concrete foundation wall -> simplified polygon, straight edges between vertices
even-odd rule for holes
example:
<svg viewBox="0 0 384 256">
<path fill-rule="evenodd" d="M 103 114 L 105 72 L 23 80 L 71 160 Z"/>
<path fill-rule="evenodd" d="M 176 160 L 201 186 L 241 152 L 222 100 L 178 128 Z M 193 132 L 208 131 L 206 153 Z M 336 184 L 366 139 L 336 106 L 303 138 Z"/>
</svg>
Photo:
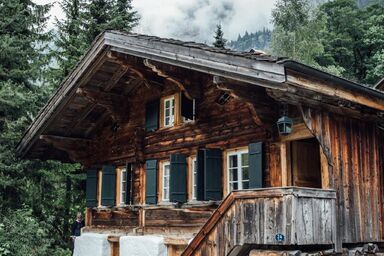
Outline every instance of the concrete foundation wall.
<svg viewBox="0 0 384 256">
<path fill-rule="evenodd" d="M 86 233 L 85 233 L 75 239 L 75 245 L 74 252 L 73 256 L 110 256 L 111 254 L 111 250 L 110 245 L 107 239 L 108 235 L 104 234 Z"/>
<path fill-rule="evenodd" d="M 120 239 L 120 256 L 167 256 L 167 248 L 164 242 L 163 237 L 157 236 L 121 236 Z"/>
</svg>

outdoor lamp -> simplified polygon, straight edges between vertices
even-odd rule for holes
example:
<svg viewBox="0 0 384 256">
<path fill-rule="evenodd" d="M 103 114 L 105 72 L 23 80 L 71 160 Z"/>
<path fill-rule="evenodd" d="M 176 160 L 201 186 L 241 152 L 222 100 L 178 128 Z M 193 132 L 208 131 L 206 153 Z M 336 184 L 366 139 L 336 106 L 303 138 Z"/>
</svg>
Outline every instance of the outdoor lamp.
<svg viewBox="0 0 384 256">
<path fill-rule="evenodd" d="M 286 116 L 283 116 L 279 118 L 277 122 L 278 131 L 280 135 L 287 135 L 291 133 L 292 131 L 293 126 L 293 122 L 292 119 Z"/>
</svg>

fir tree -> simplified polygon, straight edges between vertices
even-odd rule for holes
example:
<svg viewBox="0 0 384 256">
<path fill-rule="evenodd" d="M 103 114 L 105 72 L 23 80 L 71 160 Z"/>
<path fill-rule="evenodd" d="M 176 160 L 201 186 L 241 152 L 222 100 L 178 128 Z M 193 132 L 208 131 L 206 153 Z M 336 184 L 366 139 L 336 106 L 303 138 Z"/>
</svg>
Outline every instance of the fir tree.
<svg viewBox="0 0 384 256">
<path fill-rule="evenodd" d="M 84 27 L 84 10 L 85 4 L 84 0 L 63 0 L 60 4 L 61 8 L 65 15 L 64 20 L 56 20 L 57 32 L 54 43 L 55 50 L 53 55 L 58 65 L 52 68 L 53 82 L 55 84 L 59 84 L 64 77 L 67 76 L 75 64 L 83 54 L 85 50 L 88 46 L 87 42 L 86 33 Z"/>
<path fill-rule="evenodd" d="M 39 79 L 41 66 L 46 64 L 46 60 L 42 52 L 45 51 L 46 43 L 49 38 L 48 34 L 43 32 L 45 28 L 45 23 L 47 19 L 47 13 L 50 7 L 47 5 L 37 5 L 31 1 L 11 0 L 6 1 L 2 1 L 0 11 L 0 81 L 5 81 L 9 80 L 16 83 L 20 83 L 28 87 L 32 87 L 32 81 Z"/>
<path fill-rule="evenodd" d="M 215 43 L 214 41 L 213 46 L 218 48 L 225 49 L 225 47 L 227 40 L 223 37 L 224 35 L 221 25 L 217 25 L 214 38 L 215 39 Z"/>
<path fill-rule="evenodd" d="M 129 32 L 131 31 L 133 27 L 137 25 L 139 18 L 136 11 L 134 11 L 132 7 L 131 0 L 94 0 L 89 3 L 86 9 L 86 27 L 88 32 L 87 37 L 88 43 L 91 43 L 97 35 L 107 29 L 112 29 L 121 30 Z"/>
</svg>

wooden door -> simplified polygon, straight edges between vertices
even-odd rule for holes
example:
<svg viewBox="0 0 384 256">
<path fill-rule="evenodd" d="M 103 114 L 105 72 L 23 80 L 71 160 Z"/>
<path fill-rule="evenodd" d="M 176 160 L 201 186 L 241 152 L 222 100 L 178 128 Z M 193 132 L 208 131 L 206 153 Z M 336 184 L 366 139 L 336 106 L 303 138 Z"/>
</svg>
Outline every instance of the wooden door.
<svg viewBox="0 0 384 256">
<path fill-rule="evenodd" d="M 302 187 L 321 188 L 321 175 L 320 152 L 320 147 L 318 142 L 314 139 L 307 139 L 305 140 L 291 141 L 291 159 L 292 177 L 293 185 Z"/>
</svg>

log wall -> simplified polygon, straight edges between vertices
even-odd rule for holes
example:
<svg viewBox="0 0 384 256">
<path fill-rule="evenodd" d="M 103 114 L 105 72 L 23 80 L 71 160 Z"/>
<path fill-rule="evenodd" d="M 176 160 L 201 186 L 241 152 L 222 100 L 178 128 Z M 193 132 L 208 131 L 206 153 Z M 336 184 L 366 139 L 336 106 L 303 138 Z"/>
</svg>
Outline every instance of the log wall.
<svg viewBox="0 0 384 256">
<path fill-rule="evenodd" d="M 145 122 L 145 103 L 181 91 L 170 83 L 160 90 L 156 90 L 143 86 L 134 91 L 129 101 L 128 114 L 130 118 L 128 123 L 123 125 L 115 132 L 111 132 L 110 127 L 106 127 L 96 139 L 102 145 L 93 152 L 92 161 L 96 163 L 105 162 L 113 163 L 117 165 L 123 165 L 127 162 L 135 163 L 134 188 L 134 203 L 144 203 L 144 197 L 142 193 L 144 189 L 144 160 L 149 159 L 165 160 L 169 158 L 172 153 L 181 153 L 187 156 L 195 155 L 199 148 L 219 148 L 223 150 L 240 147 L 246 147 L 250 142 L 265 141 L 265 157 L 267 162 L 274 159 L 269 156 L 271 135 L 267 129 L 256 124 L 248 104 L 238 99 L 232 98 L 225 104 L 221 105 L 215 102 L 222 92 L 213 83 L 205 82 L 201 87 L 202 95 L 196 99 L 196 122 L 183 123 L 170 128 L 161 128 L 153 132 L 146 133 L 143 129 Z M 264 183 L 268 186 L 273 183 L 268 169 L 270 165 L 266 163 Z"/>
</svg>

